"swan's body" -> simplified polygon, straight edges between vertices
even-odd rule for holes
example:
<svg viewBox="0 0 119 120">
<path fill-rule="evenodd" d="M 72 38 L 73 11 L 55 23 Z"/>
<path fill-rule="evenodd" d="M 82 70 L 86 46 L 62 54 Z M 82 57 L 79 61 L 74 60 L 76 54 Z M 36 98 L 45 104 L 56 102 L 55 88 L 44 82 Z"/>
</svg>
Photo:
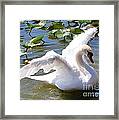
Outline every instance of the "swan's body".
<svg viewBox="0 0 119 120">
<path fill-rule="evenodd" d="M 70 90 L 75 89 L 82 90 L 83 88 L 83 84 L 87 84 L 92 85 L 96 84 L 98 80 L 97 78 L 97 74 L 94 69 L 94 68 L 90 66 L 86 60 L 87 56 L 87 51 L 92 53 L 92 49 L 87 45 L 86 45 L 88 41 L 92 38 L 97 31 L 96 28 L 90 28 L 90 29 L 86 31 L 87 32 L 81 34 L 76 38 L 62 51 L 62 55 L 57 54 L 56 52 L 52 51 L 47 52 L 44 56 L 40 58 L 34 59 L 27 65 L 21 68 L 20 73 L 20 77 L 22 78 L 26 77 L 37 80 L 46 81 L 57 86 L 59 89 L 64 90 Z M 41 68 L 44 72 L 50 74 L 42 75 L 37 75 L 37 74 Z M 54 72 L 51 72 L 52 71 Z"/>
</svg>

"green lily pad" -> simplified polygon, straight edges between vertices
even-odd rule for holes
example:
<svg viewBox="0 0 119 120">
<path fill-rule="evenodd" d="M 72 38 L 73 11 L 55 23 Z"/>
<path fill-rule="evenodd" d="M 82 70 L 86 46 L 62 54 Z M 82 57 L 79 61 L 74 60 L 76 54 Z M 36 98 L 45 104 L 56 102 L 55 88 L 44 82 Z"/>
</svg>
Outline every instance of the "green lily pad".
<svg viewBox="0 0 119 120">
<path fill-rule="evenodd" d="M 91 24 L 95 27 L 99 27 L 99 20 L 92 20 Z"/>
<path fill-rule="evenodd" d="M 53 25 L 49 26 L 48 29 L 49 30 L 59 29 L 63 29 L 64 27 L 63 23 L 61 22 L 53 22 Z"/>
<path fill-rule="evenodd" d="M 54 34 L 59 30 L 51 30 L 53 31 L 49 31 L 48 34 Z"/>
<path fill-rule="evenodd" d="M 41 26 L 37 24 L 36 24 L 31 27 L 35 28 L 41 28 Z"/>
<path fill-rule="evenodd" d="M 29 43 L 33 44 L 37 44 L 42 41 L 42 40 L 44 36 L 42 35 L 38 35 L 40 36 L 37 36 L 29 41 L 31 42 Z"/>
<path fill-rule="evenodd" d="M 47 27 L 44 26 L 39 29 L 46 30 L 47 30 Z"/>
<path fill-rule="evenodd" d="M 29 28 L 29 29 L 33 27 L 35 25 L 33 25 L 29 23 L 25 23 L 27 24 L 27 28 Z"/>
<path fill-rule="evenodd" d="M 26 43 L 22 45 L 23 47 L 27 49 L 31 47 L 27 44 L 29 43 Z"/>
<path fill-rule="evenodd" d="M 48 27 L 47 30 L 52 31 L 54 29 L 53 26 L 54 25 L 52 25 Z"/>
<path fill-rule="evenodd" d="M 27 23 L 27 27 L 28 25 L 27 29 L 40 28 L 44 27 L 38 24 L 33 24 Z"/>
<path fill-rule="evenodd" d="M 56 36 L 53 34 L 49 34 L 48 37 L 48 39 L 56 39 Z"/>
<path fill-rule="evenodd" d="M 79 23 L 82 23 L 80 24 L 85 23 L 91 23 L 91 20 L 79 20 Z"/>
<path fill-rule="evenodd" d="M 70 42 L 72 41 L 73 37 L 72 35 L 67 35 L 65 36 L 64 37 L 65 41 Z"/>
<path fill-rule="evenodd" d="M 71 29 L 71 32 L 74 34 L 79 34 L 83 32 L 84 31 L 79 28 L 73 28 L 75 29 Z"/>
<path fill-rule="evenodd" d="M 59 30 L 55 32 L 55 36 L 58 38 L 62 38 L 63 36 L 63 32 L 60 30 Z"/>
<path fill-rule="evenodd" d="M 63 29 L 64 28 L 64 24 L 63 26 L 62 22 L 54 22 L 53 24 L 53 28 L 56 29 Z"/>
<path fill-rule="evenodd" d="M 30 43 L 28 44 L 31 48 L 39 46 L 43 46 L 44 42 L 40 41 L 42 42 L 40 42 L 36 44 L 32 44 Z"/>
</svg>

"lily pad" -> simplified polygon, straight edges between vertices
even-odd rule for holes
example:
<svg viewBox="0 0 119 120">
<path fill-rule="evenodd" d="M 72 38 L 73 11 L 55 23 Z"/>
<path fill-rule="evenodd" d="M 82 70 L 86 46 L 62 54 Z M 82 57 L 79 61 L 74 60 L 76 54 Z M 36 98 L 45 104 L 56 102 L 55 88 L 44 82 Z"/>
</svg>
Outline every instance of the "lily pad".
<svg viewBox="0 0 119 120">
<path fill-rule="evenodd" d="M 47 27 L 44 26 L 39 29 L 46 30 L 47 30 Z"/>
<path fill-rule="evenodd" d="M 56 36 L 53 34 L 49 34 L 48 37 L 48 39 L 56 39 Z"/>
<path fill-rule="evenodd" d="M 65 41 L 70 42 L 73 40 L 73 36 L 71 35 L 67 35 L 65 36 L 64 37 Z"/>
<path fill-rule="evenodd" d="M 41 46 L 45 43 L 42 41 L 36 44 L 32 44 L 30 43 L 28 44 L 31 48 L 39 46 Z"/>
<path fill-rule="evenodd" d="M 63 23 L 61 22 L 53 22 L 53 24 L 52 25 L 48 27 L 48 30 L 61 29 L 65 28 L 64 27 Z"/>
<path fill-rule="evenodd" d="M 71 32 L 74 34 L 79 34 L 83 32 L 84 31 L 79 28 L 73 28 L 75 29 L 71 29 Z"/>
<path fill-rule="evenodd" d="M 84 23 L 91 23 L 91 20 L 79 20 L 79 21 L 81 24 Z"/>
<path fill-rule="evenodd" d="M 56 29 L 63 29 L 64 28 L 64 24 L 63 26 L 62 22 L 54 22 L 53 24 L 53 28 Z"/>
<path fill-rule="evenodd" d="M 37 24 L 33 24 L 27 23 L 27 29 L 40 28 L 44 27 L 42 26 L 44 25 Z"/>
<path fill-rule="evenodd" d="M 33 44 L 37 44 L 42 41 L 44 36 L 42 35 L 38 35 L 40 36 L 37 36 L 29 41 L 31 42 L 29 43 Z"/>
<path fill-rule="evenodd" d="M 26 43 L 22 45 L 24 48 L 29 49 L 31 47 L 27 44 L 29 43 Z"/>
<path fill-rule="evenodd" d="M 99 27 L 99 20 L 92 20 L 92 23 L 91 24 L 95 27 Z"/>
<path fill-rule="evenodd" d="M 60 30 L 59 30 L 55 32 L 55 36 L 58 38 L 62 38 L 63 36 L 63 32 Z"/>
</svg>

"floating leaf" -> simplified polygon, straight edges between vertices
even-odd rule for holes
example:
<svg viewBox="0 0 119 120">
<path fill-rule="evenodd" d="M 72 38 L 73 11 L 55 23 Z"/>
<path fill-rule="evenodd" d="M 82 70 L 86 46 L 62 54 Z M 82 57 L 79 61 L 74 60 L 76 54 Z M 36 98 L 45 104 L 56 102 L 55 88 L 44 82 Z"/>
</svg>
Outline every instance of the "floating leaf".
<svg viewBox="0 0 119 120">
<path fill-rule="evenodd" d="M 42 35 L 40 35 L 30 40 L 30 43 L 33 44 L 37 44 L 42 41 L 42 40 L 44 36 Z"/>
<path fill-rule="evenodd" d="M 27 23 L 27 28 L 31 29 L 33 26 L 33 25 L 27 22 L 26 25 Z"/>
<path fill-rule="evenodd" d="M 63 29 L 64 27 L 63 23 L 61 22 L 53 22 L 53 25 L 49 26 L 48 29 L 48 30 L 52 31 L 50 30 L 59 29 Z"/>
<path fill-rule="evenodd" d="M 51 31 L 47 32 L 50 34 L 54 34 L 59 30 L 53 30 Z"/>
<path fill-rule="evenodd" d="M 66 36 L 70 36 L 71 34 L 71 32 L 64 32 L 63 37 Z"/>
<path fill-rule="evenodd" d="M 33 28 L 41 28 L 43 26 L 41 26 L 37 24 L 36 24 L 31 27 Z"/>
<path fill-rule="evenodd" d="M 63 36 L 63 32 L 60 30 L 59 30 L 55 32 L 55 36 L 58 38 L 62 38 Z"/>
<path fill-rule="evenodd" d="M 54 22 L 53 24 L 53 28 L 56 29 L 63 29 L 64 28 L 64 24 L 63 26 L 62 22 Z"/>
<path fill-rule="evenodd" d="M 48 39 L 56 39 L 56 36 L 53 34 L 49 34 L 48 37 Z"/>
<path fill-rule="evenodd" d="M 80 24 L 85 23 L 91 23 L 91 20 L 79 20 L 79 23 L 82 23 Z"/>
<path fill-rule="evenodd" d="M 70 42 L 72 39 L 73 41 L 73 35 L 71 34 L 69 35 L 64 36 L 65 41 Z"/>
<path fill-rule="evenodd" d="M 31 48 L 43 45 L 45 43 L 42 41 L 36 44 L 32 44 L 30 43 L 28 44 Z"/>
<path fill-rule="evenodd" d="M 26 43 L 22 45 L 24 48 L 29 49 L 31 47 L 27 44 L 29 43 Z"/>
<path fill-rule="evenodd" d="M 51 39 L 56 39 L 57 37 L 56 38 L 55 34 L 57 30 L 52 30 L 48 32 L 48 38 Z"/>
<path fill-rule="evenodd" d="M 53 26 L 54 25 L 52 25 L 48 27 L 47 30 L 52 31 L 54 29 Z"/>
<path fill-rule="evenodd" d="M 84 31 L 79 28 L 73 28 L 75 29 L 71 29 L 71 32 L 74 34 L 79 34 L 83 32 Z"/>
<path fill-rule="evenodd" d="M 98 27 L 99 25 L 99 20 L 92 20 L 91 24 L 95 27 Z"/>
<path fill-rule="evenodd" d="M 27 28 L 25 29 L 29 29 L 38 28 L 42 28 L 43 26 L 44 25 L 34 24 L 27 23 Z"/>
<path fill-rule="evenodd" d="M 36 24 L 31 24 L 27 22 L 26 25 L 27 23 L 27 29 L 40 28 L 47 29 L 43 26 L 47 23 L 44 21 L 40 21 L 42 22 L 38 21 L 40 22 Z"/>
<path fill-rule="evenodd" d="M 47 30 L 47 27 L 44 26 L 39 29 L 46 30 Z"/>
</svg>

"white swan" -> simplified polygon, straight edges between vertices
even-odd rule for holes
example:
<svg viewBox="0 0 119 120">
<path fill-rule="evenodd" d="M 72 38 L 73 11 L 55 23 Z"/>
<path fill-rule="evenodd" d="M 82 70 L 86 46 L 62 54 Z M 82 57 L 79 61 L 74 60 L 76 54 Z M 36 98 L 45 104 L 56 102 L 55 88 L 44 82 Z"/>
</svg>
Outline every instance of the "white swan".
<svg viewBox="0 0 119 120">
<path fill-rule="evenodd" d="M 28 77 L 29 78 L 37 80 L 46 81 L 57 86 L 59 89 L 64 90 L 71 90 L 75 89 L 82 90 L 84 84 L 94 85 L 95 84 L 98 82 L 97 74 L 93 67 L 90 66 L 86 60 L 88 57 L 92 63 L 93 62 L 92 55 L 93 55 L 91 47 L 88 46 L 87 43 L 94 35 L 97 31 L 97 29 L 95 28 L 90 28 L 90 29 L 86 31 L 87 32 L 81 34 L 70 43 L 67 48 L 63 50 L 62 55 L 60 55 L 52 51 L 47 52 L 44 56 L 40 58 L 34 59 L 27 65 L 21 68 L 20 71 L 20 78 Z M 44 69 L 43 70 L 45 73 L 45 75 L 38 75 L 40 69 Z"/>
</svg>

